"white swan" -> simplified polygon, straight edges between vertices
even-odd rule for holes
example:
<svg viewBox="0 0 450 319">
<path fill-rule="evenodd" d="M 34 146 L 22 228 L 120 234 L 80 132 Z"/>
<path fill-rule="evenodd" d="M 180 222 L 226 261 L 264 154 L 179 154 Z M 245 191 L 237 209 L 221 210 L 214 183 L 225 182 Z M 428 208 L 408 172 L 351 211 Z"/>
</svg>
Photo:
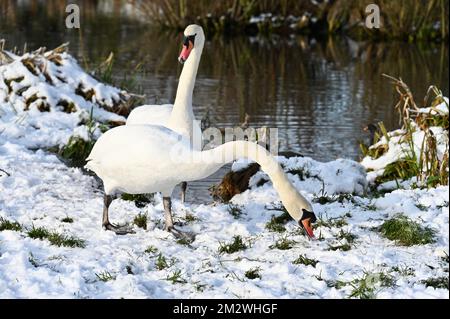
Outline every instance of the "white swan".
<svg viewBox="0 0 450 319">
<path fill-rule="evenodd" d="M 203 30 L 200 26 L 194 24 L 186 27 L 184 34 L 183 47 L 179 57 L 179 61 L 185 64 L 180 77 L 174 104 L 156 105 L 144 105 L 136 108 L 129 114 L 126 125 L 147 124 L 151 124 L 165 126 L 182 135 L 190 137 L 195 149 L 201 150 L 201 129 L 199 124 L 195 119 L 192 108 L 192 96 L 197 72 L 204 44 L 205 38 Z M 182 192 L 181 197 L 182 202 L 185 202 L 186 182 L 182 182 L 181 187 Z"/>
<path fill-rule="evenodd" d="M 162 192 L 165 212 L 165 229 L 180 234 L 174 229 L 171 213 L 170 197 L 175 186 L 182 181 L 191 181 L 204 178 L 212 174 L 225 164 L 239 158 L 243 157 L 252 159 L 261 165 L 262 170 L 268 174 L 272 182 L 289 214 L 304 228 L 309 238 L 314 236 L 311 225 L 316 219 L 310 204 L 293 186 L 277 161 L 262 147 L 254 143 L 243 141 L 237 141 L 229 142 L 207 151 L 199 151 L 192 148 L 187 138 L 163 126 L 149 125 L 128 125 L 114 128 L 108 131 L 97 140 L 88 158 L 87 168 L 93 171 L 103 180 L 105 192 L 103 226 L 120 234 L 122 230 L 109 222 L 108 213 L 108 208 L 115 195 L 124 192 L 133 194 Z"/>
</svg>

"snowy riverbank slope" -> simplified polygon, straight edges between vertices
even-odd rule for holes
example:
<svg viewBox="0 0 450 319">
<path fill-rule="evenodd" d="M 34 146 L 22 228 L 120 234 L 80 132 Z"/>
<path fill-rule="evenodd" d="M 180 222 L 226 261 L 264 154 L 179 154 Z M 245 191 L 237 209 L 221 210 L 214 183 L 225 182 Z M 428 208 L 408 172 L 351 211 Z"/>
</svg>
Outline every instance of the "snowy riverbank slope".
<svg viewBox="0 0 450 319">
<path fill-rule="evenodd" d="M 277 195 L 270 182 L 233 197 L 231 204 L 181 204 L 176 198 L 174 202 L 175 219 L 185 229 L 197 233 L 196 240 L 190 244 L 178 241 L 163 230 L 163 211 L 161 197 L 156 194 L 151 203 L 136 206 L 134 202 L 121 199 L 114 201 L 111 207 L 111 220 L 121 223 L 130 222 L 139 214 L 147 216 L 147 229 L 135 227 L 136 233 L 120 237 L 101 229 L 102 192 L 96 179 L 77 168 L 66 166 L 56 155 L 44 150 L 56 145 L 64 145 L 72 135 L 85 131 L 83 119 L 92 106 L 98 113 L 97 121 L 121 121 L 121 117 L 104 109 L 90 96 L 91 106 L 80 100 L 74 113 L 50 106 L 49 112 L 39 110 L 39 105 L 30 103 L 28 111 L 24 110 L 26 104 L 10 98 L 12 93 L 4 81 L 16 69 L 4 64 L 0 69 L 0 166 L 0 210 L 0 298 L 221 298 L 344 298 L 351 297 L 404 298 L 448 298 L 449 194 L 448 186 L 429 189 L 404 189 L 377 196 L 365 195 L 366 176 L 361 164 L 347 160 L 320 163 L 308 158 L 280 158 L 295 185 L 311 201 L 319 221 L 315 230 L 319 240 L 309 241 L 293 221 L 273 218 L 282 215 Z M 431 244 L 403 246 L 382 236 L 377 227 L 400 213 L 434 231 Z M 22 80 L 30 84 L 30 89 L 39 86 L 38 95 L 45 91 L 46 76 L 28 75 Z M 77 101 L 77 97 L 59 89 L 48 94 L 56 99 L 62 94 Z M 115 88 L 106 87 L 97 94 L 115 94 Z M 16 93 L 20 88 L 13 84 L 12 88 Z M 446 278 L 447 288 L 441 287 Z"/>
</svg>

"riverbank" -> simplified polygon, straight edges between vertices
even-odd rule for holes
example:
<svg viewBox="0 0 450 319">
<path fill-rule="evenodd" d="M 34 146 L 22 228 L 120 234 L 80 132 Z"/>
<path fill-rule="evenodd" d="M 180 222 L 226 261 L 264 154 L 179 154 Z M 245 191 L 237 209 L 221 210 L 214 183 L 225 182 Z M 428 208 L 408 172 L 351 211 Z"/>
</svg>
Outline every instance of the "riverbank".
<svg viewBox="0 0 450 319">
<path fill-rule="evenodd" d="M 102 189 L 97 179 L 69 161 L 73 154 L 79 154 L 79 141 L 86 148 L 107 129 L 126 120 L 120 108 L 130 100 L 126 91 L 102 83 L 81 69 L 75 59 L 62 50 L 43 51 L 17 56 L 7 52 L 0 68 L 0 227 L 0 298 L 57 297 L 84 298 L 324 298 L 448 298 L 449 194 L 448 185 L 431 184 L 428 189 L 418 181 L 385 184 L 379 183 L 372 190 L 373 174 L 381 176 L 389 161 L 377 166 L 369 176 L 364 165 L 345 158 L 323 163 L 310 158 L 279 158 L 294 185 L 311 201 L 319 221 L 314 227 L 319 240 L 310 242 L 295 223 L 285 216 L 277 195 L 270 182 L 258 187 L 255 179 L 250 189 L 234 197 L 230 203 L 184 204 L 174 199 L 175 220 L 182 228 L 198 234 L 192 243 L 177 240 L 162 230 L 163 212 L 161 195 L 138 199 L 126 197 L 113 201 L 110 217 L 116 222 L 133 224 L 137 233 L 124 236 L 117 236 L 101 229 Z M 434 100 L 427 114 L 437 109 L 448 115 L 448 103 Z M 439 145 L 448 150 L 448 130 L 446 139 L 440 140 Z M 380 136 L 378 147 L 385 144 Z"/>
<path fill-rule="evenodd" d="M 113 17 L 124 22 L 130 20 L 178 31 L 183 30 L 186 25 L 193 23 L 201 25 L 209 36 L 216 34 L 231 36 L 243 34 L 252 35 L 283 35 L 304 34 L 313 35 L 317 37 L 337 34 L 349 36 L 358 40 L 400 40 L 412 42 L 419 41 L 444 41 L 448 43 L 449 35 L 449 2 L 444 0 L 416 1 L 399 1 L 381 0 L 377 1 L 380 11 L 380 28 L 369 29 L 365 26 L 367 2 L 359 0 L 307 1 L 286 0 L 282 1 L 264 0 L 259 1 L 237 0 L 228 0 L 217 2 L 203 0 L 192 2 L 184 0 L 145 1 L 139 0 L 110 1 L 106 0 L 93 2 L 85 0 L 78 1 L 83 22 L 98 16 L 104 22 L 104 17 Z M 28 23 L 30 15 L 36 21 L 52 20 L 52 28 L 65 28 L 65 2 L 54 0 L 30 0 L 18 2 L 11 0 L 5 0 L 0 5 L 0 14 L 3 18 L 6 27 L 16 24 Z M 22 15 L 26 11 L 26 20 L 22 22 Z M 111 24 L 109 28 L 116 28 L 117 24 Z"/>
<path fill-rule="evenodd" d="M 448 41 L 448 21 L 449 3 L 443 0 L 423 1 L 378 1 L 380 28 L 368 28 L 365 23 L 367 15 L 374 10 L 367 10 L 368 3 L 364 1 L 348 1 L 344 0 L 326 1 L 276 1 L 268 0 L 260 1 L 232 0 L 215 3 L 208 1 L 198 1 L 191 3 L 181 0 L 147 2 L 139 1 L 131 1 L 132 5 L 138 8 L 140 15 L 152 23 L 168 28 L 181 30 L 189 23 L 201 24 L 208 34 L 240 34 L 245 33 L 250 35 L 259 34 L 309 34 L 320 35 L 343 34 L 359 39 L 387 40 L 398 39 L 408 41 L 426 40 L 443 41 Z"/>
</svg>

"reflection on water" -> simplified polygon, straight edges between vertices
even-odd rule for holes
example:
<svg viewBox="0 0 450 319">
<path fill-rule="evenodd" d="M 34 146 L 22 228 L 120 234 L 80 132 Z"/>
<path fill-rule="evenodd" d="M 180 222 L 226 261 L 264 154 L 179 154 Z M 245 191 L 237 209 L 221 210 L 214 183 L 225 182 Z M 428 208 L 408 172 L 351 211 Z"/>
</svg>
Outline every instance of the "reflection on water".
<svg viewBox="0 0 450 319">
<path fill-rule="evenodd" d="M 436 84 L 448 96 L 449 88 L 448 44 L 367 43 L 357 42 L 344 38 L 315 39 L 302 37 L 262 39 L 241 37 L 229 39 L 221 37 L 209 38 L 203 51 L 194 96 L 194 111 L 198 120 L 208 114 L 212 126 L 224 127 L 236 125 L 244 120 L 245 113 L 250 114 L 250 124 L 255 127 L 266 126 L 279 128 L 280 150 L 293 150 L 320 160 L 330 160 L 340 157 L 359 159 L 358 141 L 366 138 L 361 128 L 370 123 L 384 121 L 388 129 L 397 126 L 397 119 L 392 107 L 397 95 L 387 80 L 381 77 L 382 73 L 399 76 L 407 83 L 420 100 L 430 84 Z M 180 35 L 156 30 L 121 17 L 109 9 L 110 14 L 96 14 L 96 7 L 82 10 L 81 31 L 64 29 L 63 13 L 57 5 L 51 10 L 39 10 L 39 2 L 30 1 L 37 7 L 18 7 L 6 14 L 3 8 L 0 24 L 0 38 L 7 38 L 7 48 L 16 47 L 21 48 L 25 42 L 30 50 L 40 46 L 55 47 L 63 42 L 70 41 L 70 52 L 79 58 L 83 65 L 93 65 L 113 51 L 117 59 L 114 65 L 115 78 L 119 79 L 141 62 L 144 72 L 138 75 L 137 80 L 147 98 L 147 103 L 164 103 L 173 102 L 181 66 L 176 62 L 181 40 Z M 194 183 L 190 189 L 196 197 L 202 198 L 214 179 L 210 178 L 203 182 Z"/>
</svg>

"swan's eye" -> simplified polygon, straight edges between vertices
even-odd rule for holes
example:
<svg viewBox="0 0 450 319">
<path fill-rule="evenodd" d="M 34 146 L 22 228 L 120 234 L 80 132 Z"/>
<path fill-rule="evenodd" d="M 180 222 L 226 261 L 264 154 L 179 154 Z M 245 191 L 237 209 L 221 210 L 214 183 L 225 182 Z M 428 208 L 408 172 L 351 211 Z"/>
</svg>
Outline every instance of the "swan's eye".
<svg viewBox="0 0 450 319">
<path fill-rule="evenodd" d="M 194 46 L 195 38 L 196 34 L 188 36 L 186 36 L 184 38 L 183 45 L 187 47 L 189 47 L 189 42 L 193 43 L 192 44 L 192 46 Z"/>
<path fill-rule="evenodd" d="M 302 209 L 303 215 L 302 214 L 302 219 L 307 219 L 309 218 L 313 224 L 314 223 L 317 221 L 316 215 L 312 212 L 309 211 L 305 209 Z"/>
</svg>

